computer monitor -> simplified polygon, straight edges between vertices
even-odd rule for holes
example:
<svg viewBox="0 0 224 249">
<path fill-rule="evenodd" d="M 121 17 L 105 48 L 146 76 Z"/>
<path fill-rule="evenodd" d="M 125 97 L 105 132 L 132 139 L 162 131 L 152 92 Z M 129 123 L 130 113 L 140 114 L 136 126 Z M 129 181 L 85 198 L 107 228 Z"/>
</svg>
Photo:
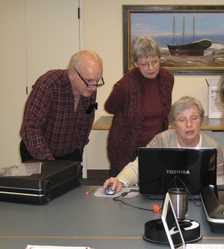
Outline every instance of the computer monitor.
<svg viewBox="0 0 224 249">
<path fill-rule="evenodd" d="M 139 187 L 140 193 L 147 195 L 163 195 L 167 192 L 169 188 L 178 187 L 184 188 L 189 194 L 196 195 L 200 194 L 201 189 L 205 186 L 212 185 L 216 185 L 216 174 L 217 154 L 217 150 L 213 148 L 190 149 L 186 148 L 146 148 L 141 147 L 138 151 L 139 175 Z"/>
</svg>

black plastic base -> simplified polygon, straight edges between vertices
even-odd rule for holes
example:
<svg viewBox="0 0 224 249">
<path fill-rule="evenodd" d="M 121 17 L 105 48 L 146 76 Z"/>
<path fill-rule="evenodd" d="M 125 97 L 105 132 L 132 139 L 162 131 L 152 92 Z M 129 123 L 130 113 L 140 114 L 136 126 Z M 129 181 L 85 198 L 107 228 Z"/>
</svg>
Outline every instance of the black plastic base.
<svg viewBox="0 0 224 249">
<path fill-rule="evenodd" d="M 143 238 L 145 240 L 153 243 L 168 244 L 167 236 L 166 235 L 161 219 L 155 219 L 157 220 L 152 220 L 145 223 L 145 232 Z M 200 225 L 198 222 L 191 220 L 186 220 L 186 219 L 180 222 L 179 223 L 180 227 L 183 234 L 184 239 L 186 243 L 192 243 L 198 241 L 202 238 L 200 232 Z"/>
</svg>

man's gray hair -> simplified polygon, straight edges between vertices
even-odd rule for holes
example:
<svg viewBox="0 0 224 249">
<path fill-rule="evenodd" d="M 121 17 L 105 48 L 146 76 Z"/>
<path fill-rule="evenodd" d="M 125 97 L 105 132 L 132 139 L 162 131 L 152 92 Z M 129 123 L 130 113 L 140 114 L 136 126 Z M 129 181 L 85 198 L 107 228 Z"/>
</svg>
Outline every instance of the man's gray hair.
<svg viewBox="0 0 224 249">
<path fill-rule="evenodd" d="M 72 57 L 71 57 L 68 65 L 68 69 L 72 69 L 74 67 L 79 67 L 81 63 L 85 62 L 86 57 L 91 57 L 92 59 L 93 60 L 98 63 L 102 65 L 102 60 L 100 56 L 95 52 L 91 50 L 83 50 L 79 51 L 72 55 Z"/>
<path fill-rule="evenodd" d="M 139 36 L 133 41 L 132 46 L 132 52 L 133 62 L 135 63 L 137 62 L 139 58 L 146 57 L 144 58 L 156 56 L 160 57 L 160 49 L 158 44 L 150 37 L 143 36 Z"/>
<path fill-rule="evenodd" d="M 170 123 L 173 123 L 176 119 L 177 115 L 178 115 L 187 109 L 188 109 L 194 106 L 198 109 L 199 114 L 201 118 L 202 121 L 204 117 L 204 109 L 200 101 L 196 99 L 193 97 L 187 96 L 183 96 L 172 105 L 171 108 L 169 115 L 169 119 Z"/>
</svg>

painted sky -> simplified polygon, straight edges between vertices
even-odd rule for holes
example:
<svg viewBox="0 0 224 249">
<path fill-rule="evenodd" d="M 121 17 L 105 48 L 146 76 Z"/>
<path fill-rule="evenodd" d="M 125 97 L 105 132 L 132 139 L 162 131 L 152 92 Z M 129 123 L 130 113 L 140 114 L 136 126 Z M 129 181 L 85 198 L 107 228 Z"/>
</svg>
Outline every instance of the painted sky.
<svg viewBox="0 0 224 249">
<path fill-rule="evenodd" d="M 131 13 L 131 32 L 132 36 L 143 35 L 150 35 L 154 37 L 164 35 L 172 35 L 173 23 L 173 16 L 175 16 L 175 23 L 176 23 L 175 27 L 176 33 L 182 33 L 182 25 L 183 15 L 185 18 L 185 33 L 189 34 L 193 32 L 193 16 L 195 16 L 195 30 L 198 35 L 202 35 L 206 34 L 207 35 L 224 34 L 224 13 L 200 13 L 202 14 L 194 13 L 136 13 Z"/>
</svg>

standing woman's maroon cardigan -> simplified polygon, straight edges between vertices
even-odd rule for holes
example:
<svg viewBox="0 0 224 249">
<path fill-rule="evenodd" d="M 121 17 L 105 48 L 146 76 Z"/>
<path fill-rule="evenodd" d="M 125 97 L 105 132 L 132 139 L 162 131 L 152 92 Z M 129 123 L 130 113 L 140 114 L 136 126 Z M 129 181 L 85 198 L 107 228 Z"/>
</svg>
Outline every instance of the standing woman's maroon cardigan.
<svg viewBox="0 0 224 249">
<path fill-rule="evenodd" d="M 118 81 L 115 85 L 105 104 L 105 110 L 114 115 L 111 128 L 109 132 L 107 144 L 107 151 L 111 169 L 111 175 L 116 175 L 126 164 L 135 159 L 136 155 L 137 143 L 138 135 L 142 125 L 141 98 L 141 81 L 146 80 L 137 67 L 128 72 L 120 81 Z M 170 110 L 173 85 L 174 83 L 174 76 L 166 70 L 161 68 L 159 73 L 155 79 L 148 79 L 148 83 L 155 82 L 159 89 L 159 92 L 163 108 L 162 110 L 160 119 L 162 123 L 160 127 L 161 131 L 168 128 L 168 115 Z M 149 134 L 152 140 L 155 134 L 149 130 Z M 150 98 L 149 102 L 153 102 L 154 100 Z"/>
</svg>

